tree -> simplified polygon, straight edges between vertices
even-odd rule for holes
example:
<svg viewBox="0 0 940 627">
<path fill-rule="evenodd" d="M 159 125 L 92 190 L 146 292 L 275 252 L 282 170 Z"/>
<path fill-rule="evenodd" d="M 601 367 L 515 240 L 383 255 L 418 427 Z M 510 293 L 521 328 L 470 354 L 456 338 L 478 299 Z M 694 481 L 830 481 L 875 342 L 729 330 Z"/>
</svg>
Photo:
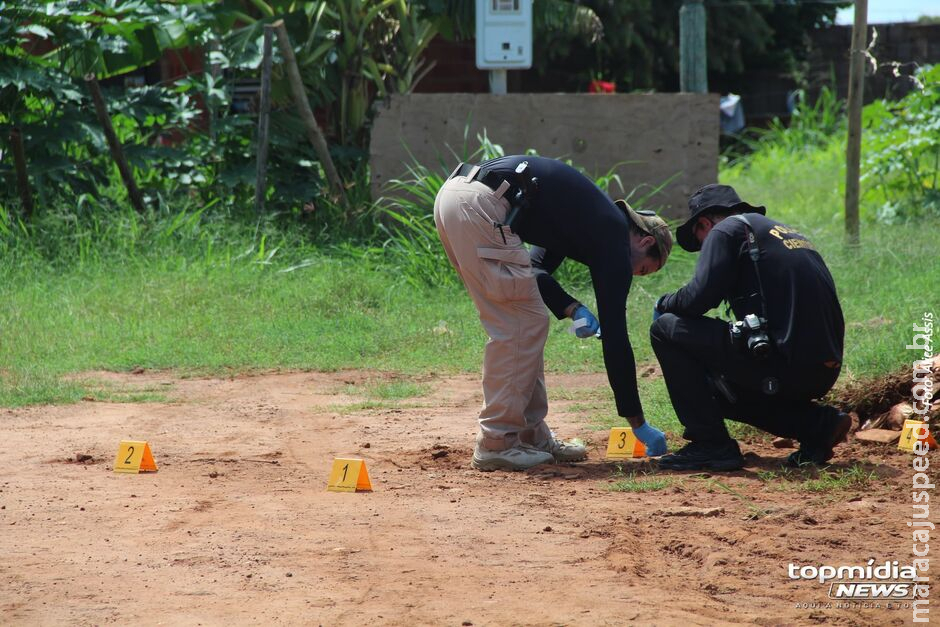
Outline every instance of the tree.
<svg viewBox="0 0 940 627">
<path fill-rule="evenodd" d="M 320 0 L 309 2 L 297 2 L 293 0 L 250 0 L 260 17 L 254 17 L 243 11 L 243 0 L 226 0 L 218 11 L 221 19 L 227 19 L 229 25 L 242 24 L 227 40 L 227 48 L 238 54 L 239 50 L 256 49 L 263 24 L 283 19 L 295 48 L 295 53 L 312 105 L 328 112 L 328 133 L 335 142 L 343 146 L 364 150 L 368 141 L 367 127 L 371 105 L 376 97 L 383 97 L 390 93 L 408 93 L 427 69 L 422 59 L 423 51 L 437 33 L 435 23 L 426 18 L 421 4 L 402 0 Z M 276 93 L 286 94 L 287 89 L 274 87 Z"/>
<path fill-rule="evenodd" d="M 678 90 L 679 60 L 678 13 L 683 0 L 582 0 L 581 5 L 595 13 L 603 26 L 603 37 L 595 42 L 569 29 L 546 27 L 535 31 L 535 64 L 525 81 L 525 89 L 533 91 L 583 91 L 592 78 L 600 77 L 617 82 L 619 91 L 650 89 L 661 91 Z M 779 3 L 772 0 L 752 0 L 749 4 L 736 0 L 706 0 L 709 74 L 717 80 L 751 70 L 760 69 L 789 74 L 797 73 L 808 52 L 808 36 L 813 29 L 833 23 L 840 4 L 791 2 Z"/>
<path fill-rule="evenodd" d="M 29 158 L 15 158 L 16 176 L 25 213 L 31 204 L 23 190 L 32 178 L 42 199 L 63 188 L 96 196 L 98 186 L 107 182 L 108 161 L 94 158 L 104 150 L 104 140 L 81 80 L 87 73 L 101 79 L 132 71 L 155 61 L 165 50 L 186 45 L 199 30 L 201 21 L 194 18 L 200 6 L 138 1 L 124 2 L 84 0 L 60 1 L 19 0 L 16 4 L 0 2 L 0 141 Z M 134 102 L 124 101 L 126 111 L 135 108 L 141 119 L 151 118 L 150 129 L 162 125 L 154 120 L 153 91 L 141 90 Z M 174 122 L 186 125 L 188 112 L 183 106 Z M 10 176 L 8 165 L 0 168 L 0 175 Z"/>
</svg>

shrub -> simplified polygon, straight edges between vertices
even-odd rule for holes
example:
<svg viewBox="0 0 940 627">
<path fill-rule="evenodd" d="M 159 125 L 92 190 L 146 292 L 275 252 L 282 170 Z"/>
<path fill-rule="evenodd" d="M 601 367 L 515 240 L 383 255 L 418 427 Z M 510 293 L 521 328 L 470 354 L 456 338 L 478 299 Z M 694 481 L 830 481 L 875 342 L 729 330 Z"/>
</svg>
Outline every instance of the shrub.
<svg viewBox="0 0 940 627">
<path fill-rule="evenodd" d="M 898 102 L 879 101 L 865 107 L 866 139 L 864 178 L 871 183 L 869 192 L 879 204 L 878 218 L 886 222 L 932 215 L 940 215 L 940 189 L 937 185 L 940 168 L 940 64 L 919 69 L 915 76 L 917 87 Z"/>
</svg>

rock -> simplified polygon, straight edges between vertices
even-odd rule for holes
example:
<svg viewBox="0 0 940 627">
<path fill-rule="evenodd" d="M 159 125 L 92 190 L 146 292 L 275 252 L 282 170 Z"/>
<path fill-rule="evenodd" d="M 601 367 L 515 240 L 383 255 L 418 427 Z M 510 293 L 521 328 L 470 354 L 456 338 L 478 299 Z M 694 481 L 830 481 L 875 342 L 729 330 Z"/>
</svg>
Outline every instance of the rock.
<svg viewBox="0 0 940 627">
<path fill-rule="evenodd" d="M 794 443 L 791 438 L 777 437 L 773 439 L 772 444 L 774 448 L 782 449 L 783 448 L 794 448 Z"/>
<path fill-rule="evenodd" d="M 855 435 L 858 440 L 865 442 L 883 444 L 891 444 L 897 441 L 900 437 L 900 431 L 896 431 L 885 429 L 869 429 L 862 431 L 858 431 Z"/>
<path fill-rule="evenodd" d="M 362 445 L 362 448 L 367 449 L 371 448 L 371 444 L 367 442 Z"/>
<path fill-rule="evenodd" d="M 211 471 L 208 476 L 211 478 L 217 478 L 219 475 L 219 473 L 215 471 Z"/>
<path fill-rule="evenodd" d="M 446 450 L 437 450 L 432 453 L 431 456 L 434 459 L 438 459 L 447 456 L 450 452 Z"/>
<path fill-rule="evenodd" d="M 724 509 L 719 507 L 707 508 L 683 507 L 673 507 L 655 511 L 654 514 L 662 516 L 676 516 L 699 517 L 713 517 L 718 516 L 724 513 Z"/>
<path fill-rule="evenodd" d="M 83 463 L 87 461 L 93 461 L 93 456 L 88 454 L 76 453 L 75 456 L 75 461 L 79 463 Z"/>
<path fill-rule="evenodd" d="M 847 508 L 854 510 L 865 512 L 873 513 L 880 509 L 879 505 L 870 501 L 861 499 L 857 500 L 851 501 L 846 504 Z"/>
<path fill-rule="evenodd" d="M 553 530 L 551 526 L 547 526 L 542 530 L 545 532 L 550 532 Z"/>
</svg>

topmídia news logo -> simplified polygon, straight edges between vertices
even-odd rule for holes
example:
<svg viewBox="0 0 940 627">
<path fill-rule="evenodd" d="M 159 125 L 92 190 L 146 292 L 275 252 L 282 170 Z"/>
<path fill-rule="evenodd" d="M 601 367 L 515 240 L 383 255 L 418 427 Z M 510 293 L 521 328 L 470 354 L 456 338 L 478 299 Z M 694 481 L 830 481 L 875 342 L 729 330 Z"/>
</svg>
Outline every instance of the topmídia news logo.
<svg viewBox="0 0 940 627">
<path fill-rule="evenodd" d="M 824 585 L 829 584 L 828 597 L 835 600 L 856 601 L 873 601 L 877 600 L 892 601 L 911 600 L 915 598 L 915 587 L 916 569 L 912 566 L 900 566 L 898 561 L 887 561 L 876 566 L 871 558 L 865 566 L 801 566 L 790 563 L 788 567 L 788 575 L 791 580 L 815 580 Z"/>
</svg>

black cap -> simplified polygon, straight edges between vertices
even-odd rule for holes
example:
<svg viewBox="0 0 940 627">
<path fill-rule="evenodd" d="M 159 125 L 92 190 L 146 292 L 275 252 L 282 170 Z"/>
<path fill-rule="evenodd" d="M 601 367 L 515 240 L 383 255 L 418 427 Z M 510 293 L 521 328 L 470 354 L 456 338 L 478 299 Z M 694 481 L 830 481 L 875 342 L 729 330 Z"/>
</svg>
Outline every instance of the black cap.
<svg viewBox="0 0 940 627">
<path fill-rule="evenodd" d="M 682 248 L 690 252 L 696 252 L 701 249 L 701 245 L 694 236 L 693 227 L 699 215 L 714 209 L 725 210 L 739 210 L 745 213 L 757 213 L 764 215 L 767 209 L 763 206 L 754 206 L 742 201 L 736 192 L 731 186 L 718 184 L 710 184 L 701 188 L 692 195 L 689 200 L 689 209 L 690 215 L 687 221 L 678 227 L 676 233 L 676 240 Z"/>
</svg>

